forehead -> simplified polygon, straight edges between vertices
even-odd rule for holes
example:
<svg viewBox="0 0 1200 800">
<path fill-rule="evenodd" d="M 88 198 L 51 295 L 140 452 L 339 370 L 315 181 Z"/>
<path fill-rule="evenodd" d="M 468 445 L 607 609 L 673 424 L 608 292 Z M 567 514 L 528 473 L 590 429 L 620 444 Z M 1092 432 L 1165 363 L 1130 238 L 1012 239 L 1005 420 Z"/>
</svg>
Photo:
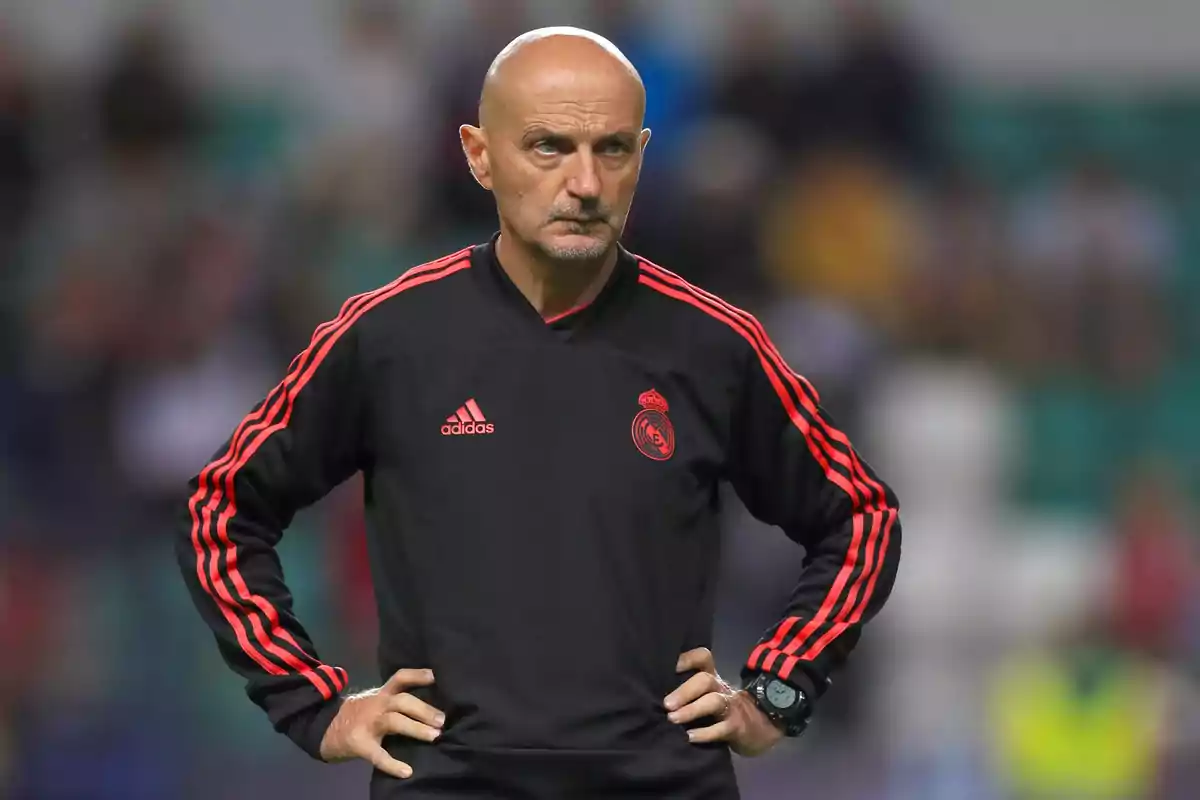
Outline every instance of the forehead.
<svg viewBox="0 0 1200 800">
<path fill-rule="evenodd" d="M 638 129 L 642 122 L 643 102 L 639 88 L 629 74 L 616 69 L 574 69 L 566 67 L 552 67 L 529 75 L 515 85 L 508 106 L 510 119 L 521 131 L 540 125 L 556 129 L 597 131 L 601 130 Z"/>
</svg>

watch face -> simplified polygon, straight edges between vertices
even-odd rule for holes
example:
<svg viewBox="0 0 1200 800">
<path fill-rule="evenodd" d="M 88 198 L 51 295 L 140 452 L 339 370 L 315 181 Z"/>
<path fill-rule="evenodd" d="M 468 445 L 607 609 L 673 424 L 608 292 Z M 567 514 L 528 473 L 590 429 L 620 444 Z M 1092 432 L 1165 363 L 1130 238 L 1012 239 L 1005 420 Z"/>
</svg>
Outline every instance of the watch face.
<svg viewBox="0 0 1200 800">
<path fill-rule="evenodd" d="M 765 695 L 767 700 L 774 706 L 780 709 L 785 709 L 789 708 L 796 702 L 798 693 L 796 689 L 781 681 L 777 680 L 771 680 L 765 688 Z"/>
</svg>

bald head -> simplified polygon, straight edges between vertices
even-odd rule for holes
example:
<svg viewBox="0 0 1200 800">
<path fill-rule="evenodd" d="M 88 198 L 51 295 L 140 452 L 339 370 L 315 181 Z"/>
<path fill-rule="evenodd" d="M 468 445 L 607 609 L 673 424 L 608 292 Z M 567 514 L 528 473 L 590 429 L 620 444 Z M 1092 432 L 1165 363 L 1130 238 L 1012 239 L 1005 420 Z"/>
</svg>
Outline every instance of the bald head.
<svg viewBox="0 0 1200 800">
<path fill-rule="evenodd" d="M 589 88 L 617 102 L 630 102 L 635 105 L 640 123 L 645 107 L 645 89 L 637 70 L 611 41 L 590 31 L 572 27 L 549 27 L 528 31 L 510 42 L 494 59 L 485 77 L 479 103 L 480 126 L 485 129 L 502 123 L 532 97 L 559 88 L 587 93 Z"/>
<path fill-rule="evenodd" d="M 543 28 L 518 37 L 498 54 L 487 74 L 480 99 L 479 126 L 464 125 L 459 129 L 463 148 L 475 179 L 494 195 L 501 223 L 502 247 L 523 247 L 526 253 L 557 262 L 597 263 L 611 255 L 623 228 L 637 184 L 649 130 L 643 128 L 645 89 L 635 69 L 612 43 L 596 34 L 576 28 Z"/>
</svg>

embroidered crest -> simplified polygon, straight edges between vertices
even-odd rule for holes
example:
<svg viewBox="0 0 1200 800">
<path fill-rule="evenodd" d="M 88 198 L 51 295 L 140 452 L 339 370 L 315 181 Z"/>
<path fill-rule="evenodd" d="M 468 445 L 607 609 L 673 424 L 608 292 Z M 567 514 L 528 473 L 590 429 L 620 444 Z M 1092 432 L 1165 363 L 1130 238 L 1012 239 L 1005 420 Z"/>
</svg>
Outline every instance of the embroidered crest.
<svg viewBox="0 0 1200 800">
<path fill-rule="evenodd" d="M 675 432 L 667 414 L 669 407 L 665 398 L 653 388 L 640 395 L 638 399 L 642 409 L 634 418 L 632 426 L 633 441 L 641 453 L 654 460 L 663 461 L 669 459 L 673 454 L 675 447 Z"/>
</svg>

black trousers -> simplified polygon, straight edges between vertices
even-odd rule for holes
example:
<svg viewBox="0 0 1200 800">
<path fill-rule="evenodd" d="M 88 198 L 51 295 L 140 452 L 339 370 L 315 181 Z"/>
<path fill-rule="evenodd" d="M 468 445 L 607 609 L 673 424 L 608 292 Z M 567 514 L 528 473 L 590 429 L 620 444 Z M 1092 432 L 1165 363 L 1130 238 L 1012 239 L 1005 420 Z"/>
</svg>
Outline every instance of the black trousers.
<svg viewBox="0 0 1200 800">
<path fill-rule="evenodd" d="M 730 752 L 725 744 L 695 745 L 689 743 L 630 750 L 581 750 L 498 748 L 470 748 L 443 743 L 431 745 L 410 740 L 387 742 L 387 748 L 395 757 L 411 765 L 415 773 L 407 780 L 398 780 L 376 770 L 371 781 L 370 800 L 608 800 L 612 798 L 663 798 L 667 800 L 740 800 Z"/>
</svg>

